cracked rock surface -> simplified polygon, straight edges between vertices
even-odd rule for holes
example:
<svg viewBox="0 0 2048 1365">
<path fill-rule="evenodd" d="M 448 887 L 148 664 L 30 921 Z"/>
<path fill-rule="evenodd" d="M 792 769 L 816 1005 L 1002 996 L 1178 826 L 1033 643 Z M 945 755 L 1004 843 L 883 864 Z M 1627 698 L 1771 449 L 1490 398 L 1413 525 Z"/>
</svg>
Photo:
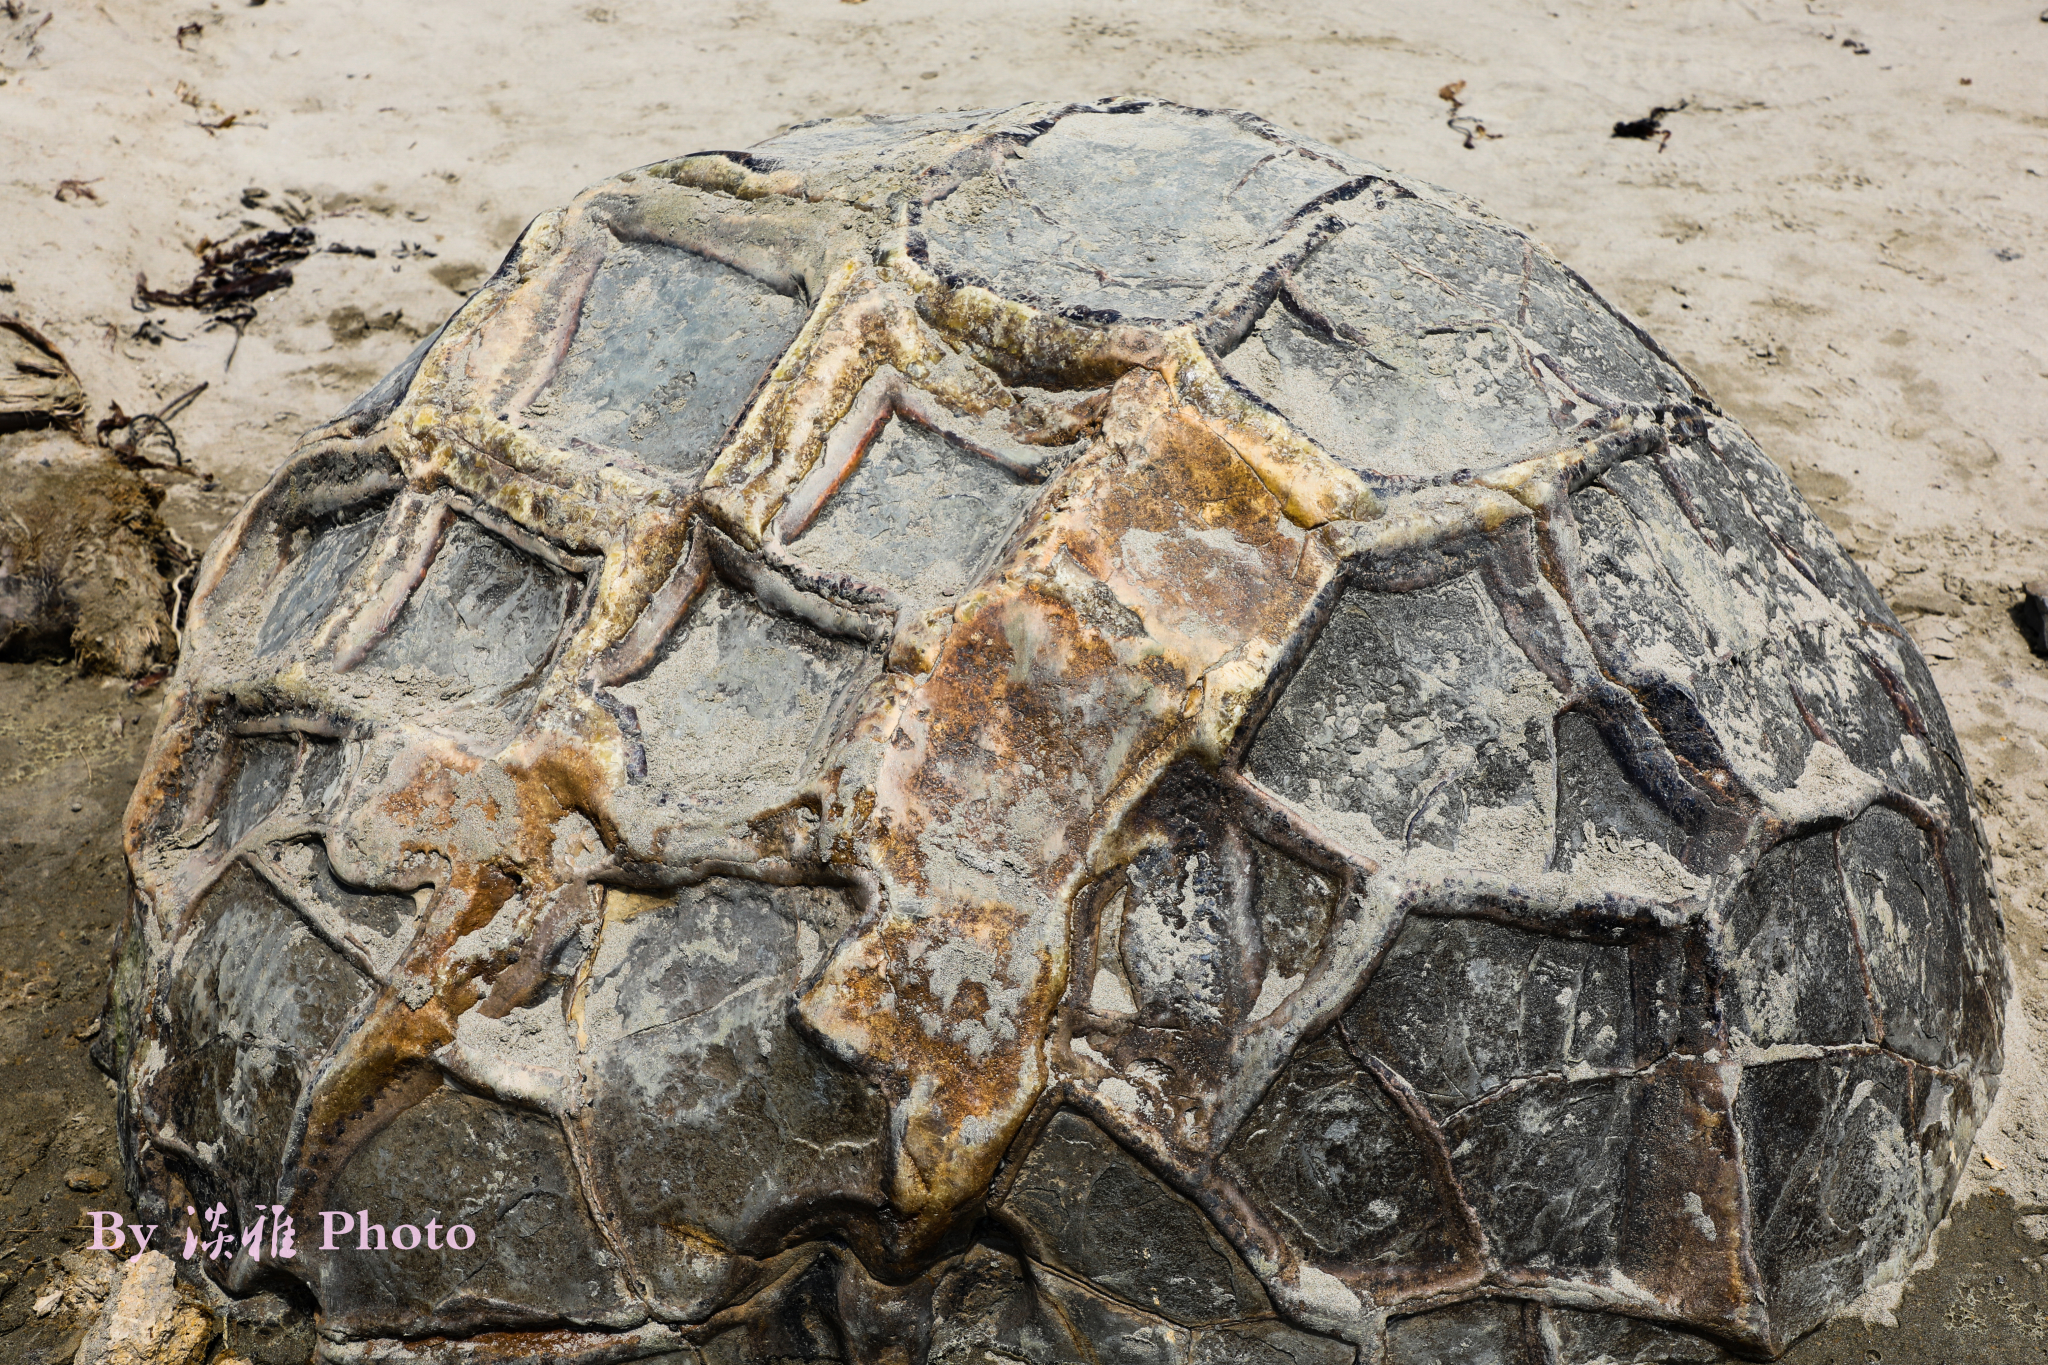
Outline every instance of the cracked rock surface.
<svg viewBox="0 0 2048 1365">
<path fill-rule="evenodd" d="M 626 173 L 533 223 L 499 271 L 403 366 L 304 444 L 215 544 L 193 592 L 190 638 L 128 824 L 136 891 L 99 1055 L 120 1083 L 129 1172 L 153 1221 L 220 1201 L 239 1219 L 379 1204 L 479 1230 L 471 1250 L 367 1257 L 300 1245 L 327 1358 L 840 1359 L 1644 1361 L 1775 1354 L 1866 1288 L 1903 1275 L 1942 1216 L 1997 1083 L 2009 969 L 1969 781 L 1920 651 L 1784 476 L 1657 345 L 1536 244 L 1467 202 L 1239 114 L 1129 100 L 827 123 Z M 209 1268 L 230 1295 L 254 1294 L 278 1272 L 246 1254 Z"/>
</svg>

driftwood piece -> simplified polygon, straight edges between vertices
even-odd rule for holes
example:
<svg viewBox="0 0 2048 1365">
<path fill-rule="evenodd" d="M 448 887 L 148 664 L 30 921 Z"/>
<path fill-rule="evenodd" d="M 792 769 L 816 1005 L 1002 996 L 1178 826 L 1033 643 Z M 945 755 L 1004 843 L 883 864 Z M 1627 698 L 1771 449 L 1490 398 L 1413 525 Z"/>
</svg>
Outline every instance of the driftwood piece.
<svg viewBox="0 0 2048 1365">
<path fill-rule="evenodd" d="M 0 314 L 0 433 L 56 427 L 77 428 L 86 413 L 86 398 L 82 387 L 56 346 L 43 333 L 17 317 Z"/>
</svg>

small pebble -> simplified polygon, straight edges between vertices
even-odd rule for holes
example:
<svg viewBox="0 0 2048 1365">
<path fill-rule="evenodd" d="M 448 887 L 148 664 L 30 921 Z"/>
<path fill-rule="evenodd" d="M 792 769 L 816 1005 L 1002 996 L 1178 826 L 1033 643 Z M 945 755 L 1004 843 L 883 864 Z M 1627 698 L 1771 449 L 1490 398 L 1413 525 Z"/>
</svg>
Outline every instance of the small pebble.
<svg viewBox="0 0 2048 1365">
<path fill-rule="evenodd" d="M 75 813 L 82 811 L 83 807 L 82 801 L 74 800 L 70 805 L 70 810 Z"/>
<path fill-rule="evenodd" d="M 66 1172 L 64 1179 L 66 1186 L 74 1191 L 92 1193 L 105 1188 L 109 1182 L 108 1175 L 93 1168 L 78 1167 Z"/>
</svg>

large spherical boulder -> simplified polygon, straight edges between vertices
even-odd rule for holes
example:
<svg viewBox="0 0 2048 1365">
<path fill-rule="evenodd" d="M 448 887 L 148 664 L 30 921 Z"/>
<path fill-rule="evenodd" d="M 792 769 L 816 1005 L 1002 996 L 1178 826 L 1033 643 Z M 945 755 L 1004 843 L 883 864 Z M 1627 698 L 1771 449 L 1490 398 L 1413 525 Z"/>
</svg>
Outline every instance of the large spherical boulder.
<svg viewBox="0 0 2048 1365">
<path fill-rule="evenodd" d="M 1872 588 L 1769 460 L 1665 352 L 1535 242 L 1462 200 L 1239 114 L 1138 100 L 826 123 L 621 175 L 534 222 L 498 272 L 405 365 L 297 450 L 209 555 L 168 713 L 128 819 L 136 891 L 108 1033 L 140 1198 L 167 1227 L 214 1210 L 242 1234 L 206 1266 L 231 1294 L 299 1284 L 336 1360 L 512 1358 L 1139 1361 L 1660 1360 L 1772 1354 L 1872 1284 L 1902 1275 L 1943 1213 L 1996 1082 L 2008 967 L 1968 779 L 1926 667 Z"/>
</svg>

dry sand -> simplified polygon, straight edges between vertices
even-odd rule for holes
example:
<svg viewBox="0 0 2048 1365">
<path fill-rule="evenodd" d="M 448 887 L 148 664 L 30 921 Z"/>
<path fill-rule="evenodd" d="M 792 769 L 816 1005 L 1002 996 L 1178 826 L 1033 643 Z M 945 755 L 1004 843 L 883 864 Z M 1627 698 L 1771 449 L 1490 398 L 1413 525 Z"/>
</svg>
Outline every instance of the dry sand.
<svg viewBox="0 0 2048 1365">
<path fill-rule="evenodd" d="M 197 545 L 295 442 L 399 359 L 501 255 L 525 220 L 612 171 L 685 151 L 743 146 L 811 117 L 1137 92 L 1249 110 L 1466 194 L 1534 232 L 1670 347 L 1781 462 L 1885 590 L 1929 655 L 1966 750 L 1996 850 L 2017 974 L 2007 1087 L 1967 1186 L 2005 1239 L 2023 1304 L 2044 1298 L 2039 1256 L 2011 1231 L 2012 1214 L 2048 1209 L 2048 662 L 2031 656 L 2007 615 L 2020 583 L 2048 566 L 2048 13 L 2025 3 L 1507 3 L 1021 3 L 995 9 L 933 0 L 722 0 L 515 6 L 279 0 L 222 8 L 72 0 L 0 2 L 0 285 L 0 311 L 19 311 L 63 346 L 97 404 L 144 411 L 204 380 L 211 386 L 176 422 L 184 452 L 214 480 L 177 479 L 165 513 Z M 190 311 L 131 307 L 138 271 L 160 288 L 185 284 L 203 243 L 304 219 L 319 239 L 377 255 L 315 254 L 237 337 Z M 0 834 L 29 851 L 112 837 L 111 811 L 43 821 L 38 782 L 0 797 Z M 43 1026 L 23 1004 L 0 1014 L 0 1049 L 11 1062 Z M 1437 91 L 1462 79 L 1465 108 L 1491 135 L 1466 147 Z M 1609 136 L 1663 105 L 1668 144 Z M 10 671 L 0 691 L 46 685 Z"/>
</svg>

